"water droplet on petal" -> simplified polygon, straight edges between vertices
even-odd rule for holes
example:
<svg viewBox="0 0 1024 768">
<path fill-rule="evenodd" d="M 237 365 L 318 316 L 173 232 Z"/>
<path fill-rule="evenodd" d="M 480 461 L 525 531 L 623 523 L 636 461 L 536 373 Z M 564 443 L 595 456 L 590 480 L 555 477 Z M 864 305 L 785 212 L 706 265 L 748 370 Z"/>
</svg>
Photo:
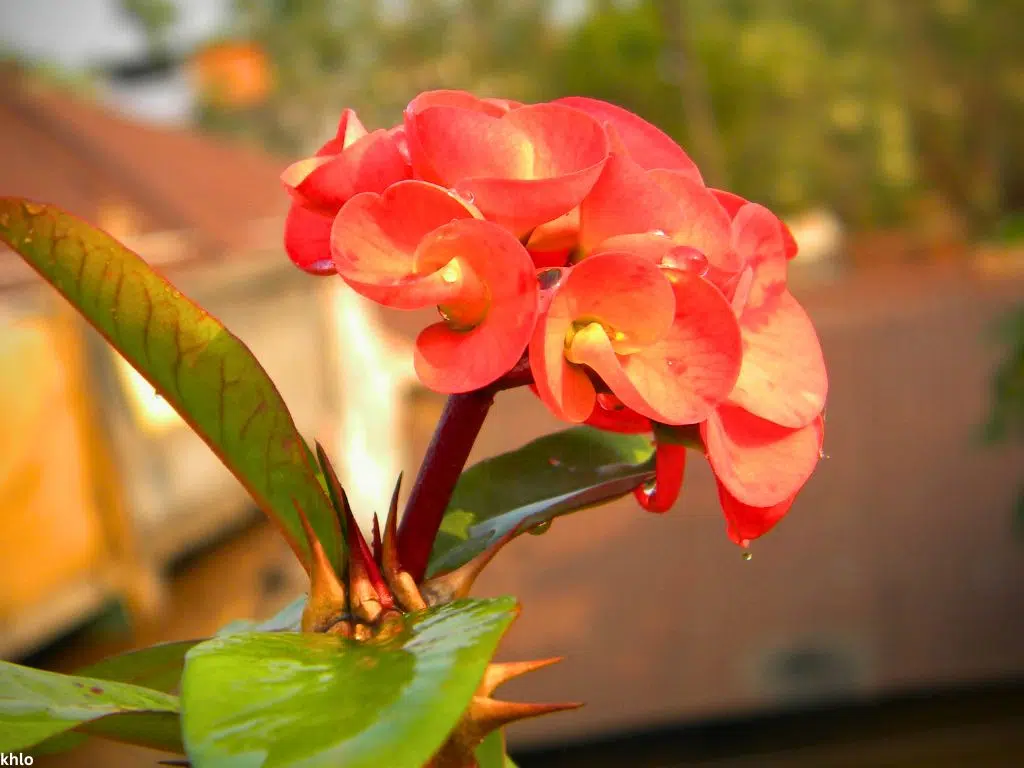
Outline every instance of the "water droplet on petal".
<svg viewBox="0 0 1024 768">
<path fill-rule="evenodd" d="M 608 393 L 598 393 L 596 398 L 598 406 L 607 411 L 621 411 L 626 408 L 619 398 L 612 394 Z"/>
<path fill-rule="evenodd" d="M 450 285 L 454 284 L 459 280 L 460 272 L 457 264 L 453 262 L 450 263 L 441 270 L 441 278 L 445 283 Z"/>
<path fill-rule="evenodd" d="M 657 237 L 667 237 L 667 233 L 661 229 L 657 229 L 649 232 L 648 234 Z"/>
<path fill-rule="evenodd" d="M 819 450 L 819 459 L 822 460 L 826 460 L 831 458 L 829 454 L 828 454 L 822 449 L 823 450 Z"/>
<path fill-rule="evenodd" d="M 538 283 L 541 290 L 549 290 L 555 287 L 560 282 L 564 270 L 560 268 L 549 268 L 538 272 L 537 277 Z"/>
<path fill-rule="evenodd" d="M 698 249 L 688 246 L 679 246 L 670 250 L 662 259 L 662 266 L 703 276 L 709 270 L 709 263 L 707 257 Z"/>
<path fill-rule="evenodd" d="M 475 196 L 472 191 L 464 188 L 456 187 L 451 192 L 465 203 L 469 205 L 473 205 L 475 201 Z"/>
<path fill-rule="evenodd" d="M 527 531 L 532 535 L 542 535 L 548 531 L 551 527 L 552 523 L 550 520 L 539 522 Z"/>
</svg>

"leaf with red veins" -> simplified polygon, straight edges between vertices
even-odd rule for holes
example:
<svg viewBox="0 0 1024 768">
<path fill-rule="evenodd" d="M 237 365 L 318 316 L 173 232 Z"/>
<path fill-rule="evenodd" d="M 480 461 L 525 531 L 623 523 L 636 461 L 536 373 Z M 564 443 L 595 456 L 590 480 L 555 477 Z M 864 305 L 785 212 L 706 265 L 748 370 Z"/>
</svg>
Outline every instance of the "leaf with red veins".
<svg viewBox="0 0 1024 768">
<path fill-rule="evenodd" d="M 713 188 L 711 191 L 730 217 L 735 218 L 737 214 L 749 201 L 733 193 Z M 794 258 L 798 252 L 798 246 L 788 226 L 780 219 L 776 219 L 781 230 L 784 251 L 787 260 Z"/>
<path fill-rule="evenodd" d="M 419 248 L 425 237 L 438 228 L 455 220 L 474 218 L 477 214 L 473 208 L 444 188 L 426 182 L 409 180 L 392 185 L 382 193 L 360 193 L 344 205 L 334 221 L 331 233 L 331 252 L 338 274 L 357 292 L 383 305 L 403 309 L 416 309 L 449 301 L 463 289 L 458 276 L 444 270 L 446 262 L 438 262 L 436 249 L 431 258 L 426 258 Z"/>
<path fill-rule="evenodd" d="M 367 131 L 353 109 L 345 108 L 341 115 L 335 137 L 329 140 L 316 152 L 316 156 L 328 156 L 340 154 L 346 148 L 350 146 L 363 137 L 367 135 Z"/>
<path fill-rule="evenodd" d="M 707 450 L 707 457 L 718 480 L 736 501 L 752 507 L 772 507 L 789 499 L 804 485 L 818 463 L 823 439 L 824 423 L 820 415 L 806 426 L 795 429 L 784 427 L 761 418 L 738 406 L 722 405 L 701 425 L 701 435 Z"/>
<path fill-rule="evenodd" d="M 411 177 L 411 169 L 399 150 L 397 143 L 386 130 L 378 130 L 364 136 L 335 156 L 321 155 L 299 161 L 288 167 L 281 176 L 282 182 L 296 201 L 311 208 L 333 213 L 355 194 L 362 192 L 383 192 L 388 186 Z"/>
<path fill-rule="evenodd" d="M 293 202 L 286 218 L 284 232 L 284 243 L 286 252 L 294 264 L 305 271 L 317 275 L 330 275 L 336 272 L 330 249 L 330 236 L 334 216 L 309 209 Z"/>
<path fill-rule="evenodd" d="M 747 308 L 739 318 L 743 344 L 743 360 L 736 386 L 730 397 L 730 401 L 765 419 L 784 427 L 798 428 L 811 423 L 824 408 L 828 386 L 828 379 L 819 339 L 811 321 L 805 311 L 787 290 L 756 309 Z"/>
<path fill-rule="evenodd" d="M 587 113 L 603 124 L 610 124 L 621 138 L 633 161 L 645 169 L 665 168 L 681 172 L 698 182 L 702 181 L 700 172 L 695 163 L 677 143 L 657 127 L 622 107 L 600 100 L 584 97 L 564 97 L 553 102 L 575 108 Z"/>
<path fill-rule="evenodd" d="M 417 337 L 414 363 L 419 379 L 431 390 L 446 393 L 467 392 L 490 384 L 512 368 L 521 357 L 532 334 L 538 311 L 538 288 L 535 269 L 529 253 L 515 237 L 494 223 L 473 219 L 461 219 L 440 227 L 425 238 L 416 254 L 420 261 L 432 264 L 446 263 L 443 273 L 451 272 L 459 278 L 461 291 L 440 308 L 447 320 L 428 327 Z"/>
<path fill-rule="evenodd" d="M 672 270 L 669 274 L 675 298 L 675 315 L 668 331 L 648 345 L 636 344 L 633 351 L 616 348 L 602 326 L 593 324 L 577 333 L 567 354 L 572 359 L 593 369 L 622 403 L 639 414 L 666 424 L 691 424 L 703 421 L 734 387 L 740 367 L 740 336 L 738 326 L 730 305 L 715 287 L 697 275 Z"/>
<path fill-rule="evenodd" d="M 596 182 L 608 153 L 607 139 L 604 131 L 596 121 L 580 111 L 559 105 L 542 104 L 521 107 L 497 117 L 484 112 L 447 106 L 430 107 L 407 116 L 410 136 L 415 135 L 414 164 L 417 151 L 421 151 L 426 165 L 435 171 L 440 181 L 474 202 L 487 219 L 497 222 L 519 236 L 572 210 L 581 202 Z"/>
</svg>

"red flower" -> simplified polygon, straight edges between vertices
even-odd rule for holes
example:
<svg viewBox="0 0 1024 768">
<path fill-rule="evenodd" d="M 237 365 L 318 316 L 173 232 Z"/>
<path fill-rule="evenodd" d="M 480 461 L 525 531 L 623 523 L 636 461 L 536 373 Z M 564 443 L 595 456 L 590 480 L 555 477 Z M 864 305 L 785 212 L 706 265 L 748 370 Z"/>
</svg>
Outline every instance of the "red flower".
<svg viewBox="0 0 1024 768">
<path fill-rule="evenodd" d="M 481 220 L 477 211 L 462 199 L 442 187 L 420 181 L 403 181 L 389 187 L 383 194 L 359 193 L 345 204 L 334 221 L 330 247 L 338 274 L 356 291 L 384 305 L 409 310 L 436 305 L 445 319 L 425 329 L 417 338 L 415 364 L 418 375 L 426 386 L 445 393 L 469 391 L 493 382 L 512 367 L 522 355 L 532 331 L 537 310 L 538 292 L 534 268 L 528 252 L 513 236 L 497 225 Z"/>
<path fill-rule="evenodd" d="M 353 110 L 344 110 L 336 136 L 327 142 L 314 156 L 294 163 L 282 173 L 282 181 L 294 199 L 286 221 L 285 234 L 286 250 L 294 263 L 305 270 L 317 274 L 328 274 L 334 271 L 328 247 L 330 230 L 334 215 L 349 198 L 362 191 L 383 192 L 389 185 L 412 176 L 408 161 L 400 150 L 399 136 L 381 129 L 368 134 Z"/>
<path fill-rule="evenodd" d="M 413 166 L 419 176 L 453 189 L 476 205 L 487 219 L 501 224 L 517 235 L 524 235 L 537 226 L 569 212 L 586 196 L 599 176 L 607 154 L 607 140 L 600 124 L 581 111 L 557 104 L 528 105 L 516 108 L 480 100 L 465 104 L 465 97 L 446 92 L 444 97 L 426 93 L 410 104 L 404 117 Z"/>
</svg>

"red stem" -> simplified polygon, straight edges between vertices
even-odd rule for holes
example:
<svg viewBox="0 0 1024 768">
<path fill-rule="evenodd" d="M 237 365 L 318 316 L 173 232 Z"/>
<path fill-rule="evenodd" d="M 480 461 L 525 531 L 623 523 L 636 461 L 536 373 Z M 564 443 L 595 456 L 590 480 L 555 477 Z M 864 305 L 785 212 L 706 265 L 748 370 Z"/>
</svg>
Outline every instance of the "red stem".
<svg viewBox="0 0 1024 768">
<path fill-rule="evenodd" d="M 493 384 L 478 390 L 449 396 L 411 492 L 398 531 L 398 548 L 401 565 L 418 583 L 426 573 L 429 557 L 446 509 L 456 485 L 497 392 L 527 384 L 533 381 L 528 361 L 525 356 L 504 376 Z"/>
</svg>

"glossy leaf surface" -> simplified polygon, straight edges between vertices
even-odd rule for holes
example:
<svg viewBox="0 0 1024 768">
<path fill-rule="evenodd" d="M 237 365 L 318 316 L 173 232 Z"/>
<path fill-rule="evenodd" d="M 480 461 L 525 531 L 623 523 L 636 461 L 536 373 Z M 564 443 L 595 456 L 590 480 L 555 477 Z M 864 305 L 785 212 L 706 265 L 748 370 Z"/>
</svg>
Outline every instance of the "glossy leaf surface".
<svg viewBox="0 0 1024 768">
<path fill-rule="evenodd" d="M 279 392 L 248 348 L 218 321 L 178 291 L 139 257 L 102 231 L 54 207 L 11 198 L 0 198 L 0 239 L 8 244 L 51 284 L 157 389 L 245 486 L 261 509 L 278 524 L 304 564 L 309 553 L 295 505 L 304 511 L 336 568 L 340 570 L 343 546 L 332 508 L 318 479 L 308 451 Z"/>
<path fill-rule="evenodd" d="M 117 740 L 169 751 L 181 751 L 177 698 L 168 694 L 129 684 L 92 678 L 66 675 L 0 662 L 0 753 L 24 751 L 48 739 L 76 728 Z"/>
<path fill-rule="evenodd" d="M 233 768 L 301 766 L 420 768 L 441 746 L 467 706 L 501 638 L 518 610 L 513 598 L 461 601 L 407 616 L 399 632 L 390 638 L 361 643 L 331 635 L 289 633 L 242 633 L 215 638 L 192 649 L 187 659 L 182 692 L 184 737 L 190 759 L 196 767 L 229 766 Z"/>
<path fill-rule="evenodd" d="M 600 504 L 624 495 L 654 476 L 654 448 L 649 438 L 643 435 L 613 433 L 586 427 L 578 427 L 542 437 L 517 450 L 485 460 L 469 468 L 460 478 L 445 515 L 432 552 L 428 576 L 449 571 L 468 561 L 502 536 L 519 526 L 523 531 L 550 523 L 553 518 Z"/>
</svg>

